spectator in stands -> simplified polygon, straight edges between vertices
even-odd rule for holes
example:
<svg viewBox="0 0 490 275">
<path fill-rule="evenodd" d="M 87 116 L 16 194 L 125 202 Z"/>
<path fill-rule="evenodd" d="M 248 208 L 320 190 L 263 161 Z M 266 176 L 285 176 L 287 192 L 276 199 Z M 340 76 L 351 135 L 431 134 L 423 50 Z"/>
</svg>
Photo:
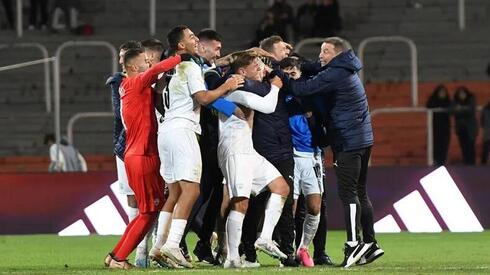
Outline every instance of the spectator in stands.
<svg viewBox="0 0 490 275">
<path fill-rule="evenodd" d="M 432 120 L 433 126 L 432 132 L 433 132 L 433 152 L 434 165 L 439 166 L 443 165 L 446 163 L 450 138 L 450 118 L 449 109 L 451 106 L 451 100 L 447 89 L 444 85 L 440 85 L 435 88 L 433 93 L 429 99 L 427 103 L 427 108 L 442 108 L 446 109 L 446 112 L 434 112 Z"/>
<path fill-rule="evenodd" d="M 251 44 L 252 47 L 258 46 L 260 41 L 261 41 L 265 38 L 269 37 L 273 35 L 276 35 L 280 33 L 280 28 L 279 24 L 275 18 L 273 13 L 267 10 L 264 17 L 261 21 L 256 31 L 256 35 L 254 40 Z"/>
<path fill-rule="evenodd" d="M 483 145 L 481 163 L 485 165 L 486 164 L 487 164 L 490 151 L 490 101 L 489 101 L 482 111 L 481 114 L 481 118 L 480 120 L 481 126 L 483 130 Z"/>
<path fill-rule="evenodd" d="M 339 10 L 339 6 L 337 0 L 321 0 L 317 8 L 317 12 L 314 18 L 314 24 L 315 36 L 320 37 L 327 37 L 334 36 L 340 31 L 341 27 L 341 19 Z"/>
<path fill-rule="evenodd" d="M 298 9 L 295 22 L 296 27 L 295 28 L 296 40 L 298 41 L 305 38 L 313 37 L 315 28 L 314 19 L 316 15 L 317 11 L 317 7 L 316 0 L 306 0 Z"/>
<path fill-rule="evenodd" d="M 2 0 L 2 3 L 4 7 L 5 15 L 7 19 L 9 26 L 10 29 L 14 29 L 14 21 L 12 4 L 12 0 Z"/>
<path fill-rule="evenodd" d="M 44 144 L 48 146 L 49 148 L 50 159 L 51 161 L 49 168 L 49 172 L 87 172 L 87 165 L 85 160 L 76 148 L 68 142 L 66 138 L 62 138 L 60 141 L 59 151 L 57 149 L 57 147 L 54 134 L 47 134 L 44 138 Z M 58 151 L 58 158 L 56 157 L 57 151 Z"/>
<path fill-rule="evenodd" d="M 475 143 L 478 130 L 475 111 L 476 111 L 476 103 L 473 94 L 465 87 L 459 87 L 456 91 L 453 102 L 453 107 L 452 107 L 455 117 L 456 131 L 463 155 L 464 163 L 470 165 L 474 165 L 476 160 Z"/>
<path fill-rule="evenodd" d="M 52 17 L 52 22 L 51 24 L 52 30 L 56 32 L 64 29 L 68 30 L 72 33 L 78 26 L 78 12 L 80 4 L 77 0 L 56 0 L 53 6 Z M 60 19 L 63 15 L 64 22 L 62 24 Z"/>
<path fill-rule="evenodd" d="M 282 37 L 285 41 L 289 41 L 290 35 L 289 35 L 292 25 L 294 21 L 294 14 L 293 9 L 286 0 L 274 0 L 273 5 L 267 10 L 273 14 L 274 20 L 277 24 L 279 33 L 275 33 Z"/>
<path fill-rule="evenodd" d="M 30 11 L 29 24 L 28 28 L 29 30 L 33 30 L 37 27 L 39 26 L 43 30 L 47 28 L 48 20 L 48 0 L 30 0 Z M 38 23 L 38 12 L 40 15 L 40 20 Z"/>
</svg>

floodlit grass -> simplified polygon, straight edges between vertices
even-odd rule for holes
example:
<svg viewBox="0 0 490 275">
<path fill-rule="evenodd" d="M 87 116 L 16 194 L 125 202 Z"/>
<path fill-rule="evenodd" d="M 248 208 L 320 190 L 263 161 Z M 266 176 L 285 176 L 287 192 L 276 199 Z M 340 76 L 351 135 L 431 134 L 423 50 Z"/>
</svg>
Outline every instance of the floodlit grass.
<svg viewBox="0 0 490 275">
<path fill-rule="evenodd" d="M 346 269 L 335 267 L 316 267 L 311 269 L 301 268 L 278 268 L 278 261 L 260 253 L 259 260 L 263 267 L 258 269 L 236 270 L 225 270 L 221 268 L 208 266 L 197 263 L 194 270 L 171 270 L 154 268 L 137 270 L 131 272 L 148 273 L 210 274 L 246 273 L 261 274 L 282 274 L 313 273 L 346 274 L 350 273 L 395 274 L 403 273 L 430 274 L 438 273 L 453 274 L 490 274 L 490 230 L 482 233 L 462 233 L 416 234 L 407 233 L 395 234 L 380 234 L 376 237 L 385 251 L 385 255 L 371 265 Z M 106 254 L 118 240 L 118 236 L 60 237 L 53 235 L 30 235 L 28 236 L 0 236 L 0 273 L 31 274 L 91 274 L 108 273 L 112 274 L 127 273 L 123 271 L 110 271 L 104 268 L 102 263 Z M 343 232 L 329 232 L 328 239 L 328 253 L 336 263 L 342 262 L 342 249 L 345 236 Z M 195 235 L 190 235 L 188 239 L 189 249 L 193 249 L 196 239 Z"/>
</svg>

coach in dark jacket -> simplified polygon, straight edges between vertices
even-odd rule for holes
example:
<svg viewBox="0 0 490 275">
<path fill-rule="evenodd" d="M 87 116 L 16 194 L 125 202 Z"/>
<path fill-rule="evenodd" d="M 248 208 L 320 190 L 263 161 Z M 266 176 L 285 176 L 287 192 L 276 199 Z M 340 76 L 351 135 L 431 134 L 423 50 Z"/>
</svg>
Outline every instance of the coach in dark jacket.
<svg viewBox="0 0 490 275">
<path fill-rule="evenodd" d="M 347 235 L 347 241 L 345 245 L 343 266 L 348 267 L 358 262 L 363 264 L 372 262 L 384 253 L 376 242 L 373 226 L 373 209 L 366 190 L 366 180 L 368 164 L 371 152 L 371 147 L 374 141 L 367 99 L 364 88 L 357 74 L 362 67 L 361 63 L 345 41 L 339 38 L 334 37 L 326 39 L 322 45 L 319 57 L 322 66 L 321 70 L 315 77 L 305 80 L 287 80 L 287 89 L 296 96 L 305 96 L 315 94 L 324 96 L 318 111 L 323 114 L 328 128 L 327 132 L 332 135 L 332 148 L 335 160 L 334 165 L 338 181 L 339 195 L 343 204 Z M 362 226 L 363 239 L 359 237 L 359 225 Z"/>
</svg>

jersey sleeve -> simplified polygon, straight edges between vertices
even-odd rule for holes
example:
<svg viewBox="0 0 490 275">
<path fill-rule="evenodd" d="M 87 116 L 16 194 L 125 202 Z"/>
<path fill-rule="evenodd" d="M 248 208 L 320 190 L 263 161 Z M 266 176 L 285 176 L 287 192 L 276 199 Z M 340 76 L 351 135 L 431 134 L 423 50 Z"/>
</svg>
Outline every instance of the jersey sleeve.
<svg viewBox="0 0 490 275">
<path fill-rule="evenodd" d="M 270 92 L 266 96 L 262 97 L 252 93 L 240 90 L 237 90 L 227 96 L 227 99 L 239 104 L 243 105 L 254 110 L 267 114 L 273 113 L 275 110 L 277 104 L 279 88 L 271 84 Z"/>
<path fill-rule="evenodd" d="M 138 79 L 143 87 L 147 87 L 151 86 L 152 82 L 154 82 L 159 74 L 162 73 L 166 72 L 172 69 L 181 62 L 181 58 L 180 55 L 176 55 L 163 60 L 153 66 L 143 73 L 138 74 Z"/>
<path fill-rule="evenodd" d="M 206 91 L 207 89 L 205 83 L 204 78 L 202 74 L 201 69 L 197 64 L 193 62 L 189 62 L 190 64 L 186 70 L 185 69 L 187 79 L 188 87 L 191 95 L 192 95 L 200 91 Z"/>
</svg>

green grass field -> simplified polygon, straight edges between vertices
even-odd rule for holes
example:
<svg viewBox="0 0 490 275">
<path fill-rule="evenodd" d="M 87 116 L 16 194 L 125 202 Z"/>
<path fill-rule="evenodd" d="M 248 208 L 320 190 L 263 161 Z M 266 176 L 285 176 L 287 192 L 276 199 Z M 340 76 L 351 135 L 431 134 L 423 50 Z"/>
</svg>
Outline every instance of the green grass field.
<svg viewBox="0 0 490 275">
<path fill-rule="evenodd" d="M 311 269 L 299 268 L 278 268 L 278 262 L 264 255 L 258 257 L 263 267 L 251 270 L 229 270 L 197 264 L 197 268 L 190 270 L 170 270 L 154 268 L 131 271 L 141 273 L 145 272 L 154 273 L 158 272 L 188 274 L 227 274 L 231 273 L 276 274 L 318 273 L 341 274 L 357 273 L 390 274 L 406 273 L 427 274 L 443 273 L 448 274 L 490 274 L 490 230 L 482 233 L 453 233 L 431 234 L 412 234 L 408 233 L 394 234 L 378 234 L 378 240 L 386 253 L 382 258 L 368 266 L 345 269 L 334 267 L 316 267 Z M 0 236 L 0 273 L 29 274 L 71 274 L 128 273 L 124 271 L 109 271 L 102 267 L 102 262 L 106 254 L 116 242 L 119 237 L 111 236 L 69 237 L 60 237 L 53 235 L 30 235 L 28 236 Z M 329 232 L 328 241 L 328 252 L 336 263 L 342 261 L 342 247 L 345 236 L 343 232 Z M 188 237 L 189 248 L 193 248 L 195 243 L 195 235 Z"/>
</svg>

